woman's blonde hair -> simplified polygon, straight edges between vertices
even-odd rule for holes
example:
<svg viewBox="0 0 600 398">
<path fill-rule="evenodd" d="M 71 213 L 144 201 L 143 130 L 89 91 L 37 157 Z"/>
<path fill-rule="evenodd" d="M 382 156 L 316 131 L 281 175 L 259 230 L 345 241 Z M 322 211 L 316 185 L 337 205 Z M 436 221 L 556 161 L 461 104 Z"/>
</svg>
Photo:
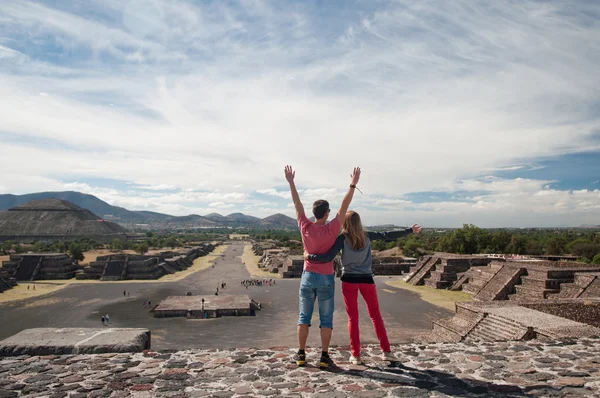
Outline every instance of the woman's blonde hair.
<svg viewBox="0 0 600 398">
<path fill-rule="evenodd" d="M 363 227 L 359 214 L 353 211 L 348 211 L 345 216 L 342 232 L 346 237 L 349 241 L 351 246 L 354 250 L 359 250 L 364 248 L 366 244 L 366 233 Z"/>
</svg>

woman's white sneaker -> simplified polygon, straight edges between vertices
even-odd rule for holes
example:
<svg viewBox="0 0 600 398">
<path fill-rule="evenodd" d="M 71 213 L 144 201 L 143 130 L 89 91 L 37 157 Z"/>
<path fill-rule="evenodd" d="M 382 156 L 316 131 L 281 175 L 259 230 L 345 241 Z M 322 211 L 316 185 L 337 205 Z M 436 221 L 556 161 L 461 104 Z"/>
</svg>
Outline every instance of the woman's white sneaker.
<svg viewBox="0 0 600 398">
<path fill-rule="evenodd" d="M 359 355 L 358 357 L 351 356 L 350 359 L 351 364 L 356 365 L 362 365 L 363 363 Z"/>
<path fill-rule="evenodd" d="M 392 362 L 397 361 L 397 359 L 392 352 L 384 352 L 382 356 L 383 361 L 388 361 Z"/>
</svg>

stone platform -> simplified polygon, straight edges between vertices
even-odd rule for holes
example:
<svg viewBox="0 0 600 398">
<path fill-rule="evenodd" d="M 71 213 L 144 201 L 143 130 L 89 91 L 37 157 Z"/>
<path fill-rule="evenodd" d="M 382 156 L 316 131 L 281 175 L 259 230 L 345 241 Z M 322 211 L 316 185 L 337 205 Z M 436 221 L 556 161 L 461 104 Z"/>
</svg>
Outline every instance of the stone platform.
<svg viewBox="0 0 600 398">
<path fill-rule="evenodd" d="M 160 302 L 160 303 L 154 310 L 154 316 L 158 318 L 171 317 L 204 318 L 207 313 L 209 318 L 214 318 L 222 316 L 246 316 L 255 315 L 255 310 L 259 309 L 259 305 L 246 295 L 211 295 L 209 296 L 170 296 Z M 204 300 L 204 305 L 201 301 Z"/>
<path fill-rule="evenodd" d="M 381 362 L 379 346 L 366 345 L 361 353 L 366 366 L 349 365 L 349 347 L 331 347 L 330 354 L 337 366 L 329 371 L 320 371 L 316 366 L 320 350 L 307 350 L 308 367 L 298 369 L 293 362 L 294 348 L 276 347 L 269 349 L 192 350 L 166 353 L 147 351 L 143 353 L 51 356 L 24 356 L 0 360 L 0 393 L 2 397 L 40 396 L 81 398 L 88 397 L 227 397 L 272 396 L 324 398 L 449 397 L 600 397 L 600 341 L 588 339 L 545 342 L 514 342 L 392 345 L 392 350 L 398 362 Z"/>
<path fill-rule="evenodd" d="M 442 319 L 433 321 L 432 333 L 420 339 L 427 341 L 444 341 L 448 342 L 468 340 L 483 341 L 498 341 L 565 338 L 600 337 L 600 328 L 540 311 L 517 304 L 511 301 L 476 302 L 456 302 L 456 316 L 450 320 Z"/>
<path fill-rule="evenodd" d="M 118 328 L 35 328 L 25 330 L 4 340 L 0 341 L 0 356 L 41 355 L 84 354 L 140 352 L 151 347 L 151 335 L 149 329 Z"/>
</svg>

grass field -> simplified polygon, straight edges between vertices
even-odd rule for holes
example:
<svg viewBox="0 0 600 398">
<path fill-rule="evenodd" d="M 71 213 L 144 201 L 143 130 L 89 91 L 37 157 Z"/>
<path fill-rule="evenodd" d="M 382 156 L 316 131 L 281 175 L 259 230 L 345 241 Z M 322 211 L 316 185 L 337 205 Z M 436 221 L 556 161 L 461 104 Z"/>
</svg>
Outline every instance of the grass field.
<svg viewBox="0 0 600 398">
<path fill-rule="evenodd" d="M 257 278 L 280 279 L 282 278 L 281 274 L 274 274 L 266 271 L 258 267 L 258 263 L 260 259 L 260 256 L 255 255 L 252 250 L 251 245 L 248 244 L 244 246 L 244 251 L 241 258 L 251 276 Z"/>
<path fill-rule="evenodd" d="M 453 311 L 455 310 L 455 302 L 460 301 L 472 301 L 472 297 L 470 294 L 459 291 L 453 291 L 442 289 L 436 289 L 425 286 L 415 286 L 407 283 L 401 280 L 392 281 L 386 282 L 387 285 L 406 290 L 419 294 L 421 299 L 434 305 Z"/>
</svg>

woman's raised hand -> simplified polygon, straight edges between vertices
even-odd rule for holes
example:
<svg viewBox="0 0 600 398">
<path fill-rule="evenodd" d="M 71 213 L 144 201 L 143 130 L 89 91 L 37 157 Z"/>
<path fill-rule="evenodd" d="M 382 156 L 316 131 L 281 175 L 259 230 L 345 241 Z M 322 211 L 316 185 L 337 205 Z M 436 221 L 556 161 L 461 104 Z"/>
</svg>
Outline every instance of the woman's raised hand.
<svg viewBox="0 0 600 398">
<path fill-rule="evenodd" d="M 414 223 L 411 227 L 413 233 L 420 233 L 422 228 L 420 225 L 415 224 Z"/>
</svg>

